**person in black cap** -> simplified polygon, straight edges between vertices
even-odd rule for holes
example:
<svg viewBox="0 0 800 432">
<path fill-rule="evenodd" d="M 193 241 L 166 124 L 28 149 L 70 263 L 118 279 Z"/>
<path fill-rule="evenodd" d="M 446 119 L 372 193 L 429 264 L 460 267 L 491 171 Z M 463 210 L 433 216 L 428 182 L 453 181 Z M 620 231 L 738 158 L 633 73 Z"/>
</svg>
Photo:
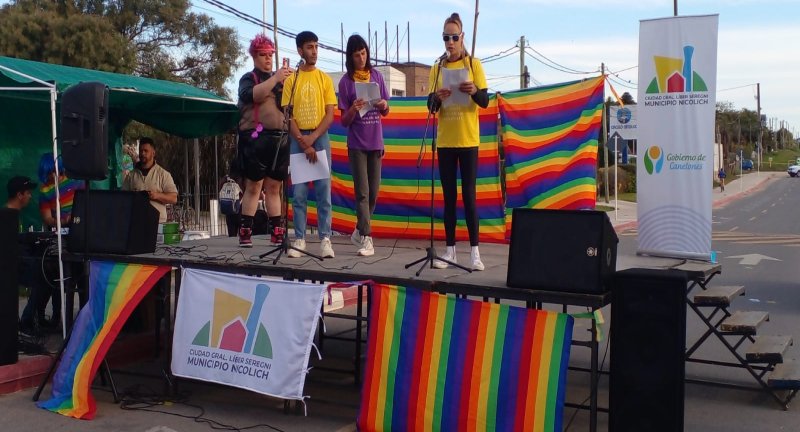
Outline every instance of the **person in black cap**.
<svg viewBox="0 0 800 432">
<path fill-rule="evenodd" d="M 6 207 L 18 210 L 24 209 L 30 202 L 32 195 L 32 190 L 38 185 L 28 177 L 22 176 L 15 176 L 10 179 L 7 184 L 7 190 L 8 194 Z"/>
</svg>

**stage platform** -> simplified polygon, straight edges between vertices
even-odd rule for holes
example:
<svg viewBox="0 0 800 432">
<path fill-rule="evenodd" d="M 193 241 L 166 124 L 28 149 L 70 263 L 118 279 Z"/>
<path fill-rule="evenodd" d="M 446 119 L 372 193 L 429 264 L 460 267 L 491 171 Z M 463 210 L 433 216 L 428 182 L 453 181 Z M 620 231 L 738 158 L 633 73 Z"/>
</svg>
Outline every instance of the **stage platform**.
<svg viewBox="0 0 800 432">
<path fill-rule="evenodd" d="M 274 264 L 276 253 L 259 259 L 260 255 L 274 248 L 264 236 L 253 236 L 254 248 L 239 248 L 237 238 L 222 237 L 182 242 L 176 245 L 158 245 L 154 253 L 126 256 L 89 253 L 90 259 L 199 268 L 233 273 L 274 276 L 288 279 L 333 282 L 370 281 L 490 298 L 497 298 L 538 303 L 549 303 L 601 308 L 610 302 L 610 293 L 580 293 L 512 288 L 506 286 L 509 247 L 505 244 L 482 243 L 480 248 L 485 270 L 470 273 L 452 266 L 446 269 L 432 269 L 428 264 L 418 277 L 416 273 L 422 264 L 417 264 L 409 268 L 404 266 L 425 256 L 429 241 L 404 239 L 375 239 L 375 255 L 368 257 L 356 256 L 357 248 L 350 242 L 349 235 L 332 237 L 336 257 L 320 261 L 310 257 L 290 258 L 284 255 Z M 620 255 L 617 259 L 617 270 L 631 268 L 676 269 L 687 272 L 690 279 L 705 279 L 719 270 L 719 266 L 677 259 Z M 469 266 L 469 244 L 463 241 L 457 247 L 459 264 Z M 307 236 L 307 250 L 312 253 L 319 253 L 319 244 L 315 236 Z M 444 251 L 443 241 L 434 244 L 440 254 Z"/>
</svg>

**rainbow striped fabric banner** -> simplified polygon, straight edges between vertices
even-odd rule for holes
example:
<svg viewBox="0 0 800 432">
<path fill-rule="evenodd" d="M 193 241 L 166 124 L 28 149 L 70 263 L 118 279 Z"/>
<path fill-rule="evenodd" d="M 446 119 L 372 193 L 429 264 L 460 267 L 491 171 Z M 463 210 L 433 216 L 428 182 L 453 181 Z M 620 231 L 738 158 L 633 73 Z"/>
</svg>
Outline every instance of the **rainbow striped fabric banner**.
<svg viewBox="0 0 800 432">
<path fill-rule="evenodd" d="M 154 266 L 92 261 L 90 265 L 89 294 L 88 303 L 80 310 L 52 383 L 52 398 L 38 403 L 39 407 L 75 418 L 86 419 L 94 418 L 96 407 L 94 398 L 90 392 L 90 386 L 102 361 L 123 325 L 139 302 L 158 280 L 170 270 L 170 266 Z"/>
<path fill-rule="evenodd" d="M 592 79 L 540 87 L 503 94 L 499 104 L 505 155 L 507 224 L 510 233 L 512 208 L 583 209 L 594 209 L 596 202 L 596 177 L 598 145 L 602 124 L 604 78 L 600 76 Z"/>
<path fill-rule="evenodd" d="M 427 97 L 408 97 L 390 99 L 390 114 L 383 118 L 385 153 L 382 163 L 382 176 L 379 196 L 371 225 L 373 236 L 395 238 L 428 238 L 430 233 L 431 163 L 431 139 L 436 128 L 431 124 L 426 136 Z M 504 212 L 501 186 L 497 132 L 498 105 L 496 96 L 491 96 L 489 106 L 479 112 L 480 132 L 479 162 L 477 184 L 477 204 L 480 221 L 480 241 L 500 242 L 505 240 Z M 348 160 L 346 141 L 346 130 L 341 124 L 338 109 L 333 124 L 329 129 L 332 158 L 332 182 L 333 230 L 349 233 L 354 230 L 356 222 L 353 182 Z M 437 165 L 434 170 L 434 192 L 435 238 L 444 240 L 443 212 L 444 204 Z M 468 240 L 459 185 L 456 238 L 460 240 Z M 422 140 L 425 135 L 426 149 L 421 164 L 417 168 L 417 161 Z"/>
<path fill-rule="evenodd" d="M 404 287 L 376 285 L 372 287 L 366 369 L 360 411 L 357 423 L 360 431 L 457 431 L 512 430 L 561 431 L 566 377 L 574 319 L 566 314 L 468 300 Z"/>
</svg>

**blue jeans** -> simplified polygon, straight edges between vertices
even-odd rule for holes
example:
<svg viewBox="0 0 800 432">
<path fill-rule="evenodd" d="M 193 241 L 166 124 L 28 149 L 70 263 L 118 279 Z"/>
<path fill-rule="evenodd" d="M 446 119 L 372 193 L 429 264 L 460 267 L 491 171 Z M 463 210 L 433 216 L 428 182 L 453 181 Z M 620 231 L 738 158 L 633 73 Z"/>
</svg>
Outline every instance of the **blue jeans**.
<svg viewBox="0 0 800 432">
<path fill-rule="evenodd" d="M 329 178 L 313 181 L 317 212 L 319 239 L 330 238 L 331 234 L 332 207 L 331 202 L 331 179 Z M 307 203 L 309 188 L 309 183 L 293 184 L 293 199 L 292 203 L 295 238 L 304 239 L 307 221 Z M 329 137 L 326 132 L 313 143 L 316 151 L 325 150 L 329 169 L 331 168 L 331 150 Z M 299 145 L 295 138 L 290 134 L 290 154 L 304 153 L 300 150 Z M 303 135 L 311 134 L 304 131 Z"/>
</svg>

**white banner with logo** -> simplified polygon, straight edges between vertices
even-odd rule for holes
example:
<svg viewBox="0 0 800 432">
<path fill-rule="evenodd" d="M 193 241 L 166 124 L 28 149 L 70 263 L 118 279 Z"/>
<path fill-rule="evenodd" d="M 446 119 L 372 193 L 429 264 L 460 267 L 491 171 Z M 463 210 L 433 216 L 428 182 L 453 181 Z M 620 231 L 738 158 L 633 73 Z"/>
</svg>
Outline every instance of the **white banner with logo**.
<svg viewBox="0 0 800 432">
<path fill-rule="evenodd" d="M 638 124 L 637 105 L 625 105 L 624 107 L 614 106 L 609 106 L 609 136 L 613 136 L 615 132 L 624 140 L 634 140 L 638 138 Z"/>
<path fill-rule="evenodd" d="M 711 260 L 712 183 L 717 55 L 718 15 L 663 18 L 640 21 L 638 107 L 637 201 L 638 205 L 638 250 L 639 254 L 707 260 Z"/>
<path fill-rule="evenodd" d="M 272 396 L 288 399 L 302 399 L 308 361 L 325 291 L 325 285 L 294 282 L 191 269 L 184 270 L 178 304 L 173 342 L 172 371 L 174 375 L 233 386 Z"/>
</svg>

